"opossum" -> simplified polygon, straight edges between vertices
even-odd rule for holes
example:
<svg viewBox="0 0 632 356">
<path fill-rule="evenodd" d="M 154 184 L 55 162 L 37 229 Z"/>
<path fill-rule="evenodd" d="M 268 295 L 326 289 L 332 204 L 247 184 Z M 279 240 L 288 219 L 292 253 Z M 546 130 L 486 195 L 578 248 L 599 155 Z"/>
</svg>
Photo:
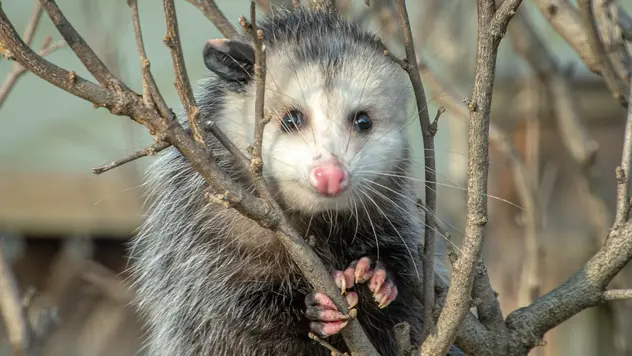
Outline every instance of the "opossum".
<svg viewBox="0 0 632 356">
<path fill-rule="evenodd" d="M 410 326 L 411 341 L 419 344 L 423 324 L 422 263 L 418 248 L 424 229 L 423 220 L 416 208 L 416 188 L 411 176 L 411 151 L 404 129 L 415 119 L 411 98 L 412 90 L 406 72 L 385 55 L 385 45 L 376 37 L 336 14 L 299 8 L 295 10 L 277 10 L 256 24 L 263 30 L 267 65 L 265 107 L 271 120 L 265 127 L 263 142 L 263 177 L 294 228 L 311 241 L 315 251 L 329 269 L 349 304 L 357 310 L 357 318 L 382 356 L 399 355 L 392 328 L 405 320 Z M 147 196 L 152 200 L 137 236 L 131 241 L 132 275 L 138 298 L 138 309 L 148 323 L 147 349 L 150 355 L 173 356 L 293 355 L 324 356 L 331 353 L 308 337 L 310 330 L 341 351 L 348 351 L 339 332 L 349 321 L 325 294 L 313 291 L 274 233 L 234 211 L 204 199 L 207 184 L 173 147 L 150 164 L 146 174 Z M 253 142 L 255 111 L 254 50 L 247 33 L 234 39 L 210 39 L 203 48 L 203 59 L 210 77 L 200 81 L 195 95 L 203 121 L 217 125 L 246 156 Z M 237 161 L 211 134 L 207 136 L 214 158 L 222 170 L 251 192 L 255 189 Z M 186 126 L 183 113 L 178 118 Z"/>
</svg>

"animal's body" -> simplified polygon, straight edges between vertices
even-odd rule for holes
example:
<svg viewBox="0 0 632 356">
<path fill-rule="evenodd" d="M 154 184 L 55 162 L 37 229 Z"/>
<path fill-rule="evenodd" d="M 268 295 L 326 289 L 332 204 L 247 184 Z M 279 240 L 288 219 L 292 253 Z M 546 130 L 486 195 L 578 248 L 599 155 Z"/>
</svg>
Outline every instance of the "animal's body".
<svg viewBox="0 0 632 356">
<path fill-rule="evenodd" d="M 394 325 L 403 321 L 410 323 L 412 342 L 419 343 L 423 319 L 421 287 L 422 263 L 417 249 L 423 233 L 423 221 L 415 205 L 416 188 L 410 178 L 410 159 L 405 127 L 413 118 L 410 105 L 411 89 L 406 73 L 384 54 L 385 49 L 378 39 L 335 15 L 299 10 L 274 14 L 257 25 L 264 30 L 268 66 L 265 105 L 273 120 L 266 126 L 263 149 L 264 177 L 296 230 L 313 241 L 315 251 L 340 282 L 363 265 L 367 274 L 346 293 L 357 301 L 358 319 L 382 356 L 398 355 L 392 331 Z M 329 351 L 308 338 L 309 330 L 330 336 L 328 341 L 342 351 L 347 350 L 338 332 L 345 320 L 325 316 L 326 301 L 319 300 L 274 234 L 229 208 L 210 203 L 203 198 L 207 185 L 174 148 L 162 154 L 148 170 L 147 182 L 151 203 L 139 233 L 131 245 L 133 272 L 139 298 L 139 309 L 149 322 L 148 348 L 152 356 L 329 355 Z M 255 88 L 252 47 L 246 36 L 242 39 L 209 41 L 204 52 L 204 60 L 213 75 L 202 83 L 196 95 L 203 119 L 214 121 L 245 154 L 253 141 Z M 235 160 L 213 137 L 209 138 L 219 166 L 249 189 L 253 188 Z"/>
</svg>

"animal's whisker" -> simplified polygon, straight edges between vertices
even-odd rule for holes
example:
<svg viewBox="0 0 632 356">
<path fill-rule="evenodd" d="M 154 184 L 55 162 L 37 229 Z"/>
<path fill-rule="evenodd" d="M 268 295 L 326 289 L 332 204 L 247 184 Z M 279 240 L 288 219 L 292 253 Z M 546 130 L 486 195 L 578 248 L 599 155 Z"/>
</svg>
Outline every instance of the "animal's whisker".
<svg viewBox="0 0 632 356">
<path fill-rule="evenodd" d="M 388 173 L 376 171 L 359 171 L 358 174 L 365 173 L 381 176 L 393 177 L 406 179 L 416 181 L 424 182 L 425 180 L 414 177 L 404 175 L 400 175 L 392 173 Z M 506 199 L 501 198 L 490 194 L 481 194 L 488 197 L 510 205 L 523 211 L 525 211 L 524 208 Z M 447 187 L 467 192 L 467 188 L 456 186 L 435 181 L 434 184 Z"/>
</svg>

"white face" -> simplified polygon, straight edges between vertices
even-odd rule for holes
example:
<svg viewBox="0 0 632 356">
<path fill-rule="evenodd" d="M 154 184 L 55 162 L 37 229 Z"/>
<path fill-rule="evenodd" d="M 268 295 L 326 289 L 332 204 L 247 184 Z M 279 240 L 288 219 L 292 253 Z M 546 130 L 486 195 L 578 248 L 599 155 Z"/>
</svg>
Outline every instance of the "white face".
<svg viewBox="0 0 632 356">
<path fill-rule="evenodd" d="M 356 60 L 343 62 L 328 79 L 319 65 L 300 65 L 287 53 L 270 53 L 267 57 L 268 69 L 266 79 L 265 110 L 272 119 L 265 129 L 263 143 L 264 176 L 277 190 L 278 195 L 290 209 L 311 213 L 333 210 L 353 209 L 360 200 L 366 200 L 381 183 L 401 159 L 407 144 L 404 127 L 416 117 L 406 109 L 411 92 L 410 80 L 405 72 L 388 58 L 380 56 L 358 55 Z M 255 87 L 251 85 L 244 101 L 244 94 L 230 94 L 222 126 L 229 137 L 244 150 L 253 142 L 254 99 Z M 325 171 L 331 173 L 323 188 L 318 184 L 320 178 L 312 171 L 316 167 L 335 167 Z M 332 179 L 337 184 L 327 186 Z M 237 123 L 234 118 L 243 118 Z"/>
</svg>

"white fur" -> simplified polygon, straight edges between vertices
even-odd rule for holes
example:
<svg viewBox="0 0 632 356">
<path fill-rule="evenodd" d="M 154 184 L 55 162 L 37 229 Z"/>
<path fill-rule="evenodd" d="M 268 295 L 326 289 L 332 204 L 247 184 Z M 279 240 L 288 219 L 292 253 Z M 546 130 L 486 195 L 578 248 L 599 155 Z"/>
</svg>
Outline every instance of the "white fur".
<svg viewBox="0 0 632 356">
<path fill-rule="evenodd" d="M 363 179 L 376 179 L 375 175 L 366 171 L 389 172 L 407 144 L 404 128 L 411 115 L 406 109 L 411 92 L 406 73 L 388 58 L 367 54 L 363 48 L 359 48 L 355 59 L 344 61 L 333 81 L 333 91 L 327 91 L 323 70 L 316 64 L 299 64 L 290 51 L 270 53 L 267 57 L 268 66 L 265 97 L 266 112 L 272 119 L 265 129 L 263 143 L 264 176 L 280 179 L 279 194 L 289 208 L 311 213 L 334 209 L 350 209 L 351 197 Z M 244 152 L 253 143 L 254 131 L 254 111 L 255 85 L 250 85 L 246 93 L 232 93 L 228 95 L 226 109 L 220 113 L 219 126 Z M 330 155 L 336 156 L 351 175 L 350 187 L 338 197 L 322 197 L 309 184 L 308 173 L 314 162 L 314 157 Z M 280 128 L 280 122 L 290 106 L 299 109 L 305 114 L 306 126 L 296 133 L 286 134 Z M 349 121 L 349 116 L 360 110 L 367 110 L 373 123 L 371 131 L 363 136 L 356 133 Z"/>
</svg>

